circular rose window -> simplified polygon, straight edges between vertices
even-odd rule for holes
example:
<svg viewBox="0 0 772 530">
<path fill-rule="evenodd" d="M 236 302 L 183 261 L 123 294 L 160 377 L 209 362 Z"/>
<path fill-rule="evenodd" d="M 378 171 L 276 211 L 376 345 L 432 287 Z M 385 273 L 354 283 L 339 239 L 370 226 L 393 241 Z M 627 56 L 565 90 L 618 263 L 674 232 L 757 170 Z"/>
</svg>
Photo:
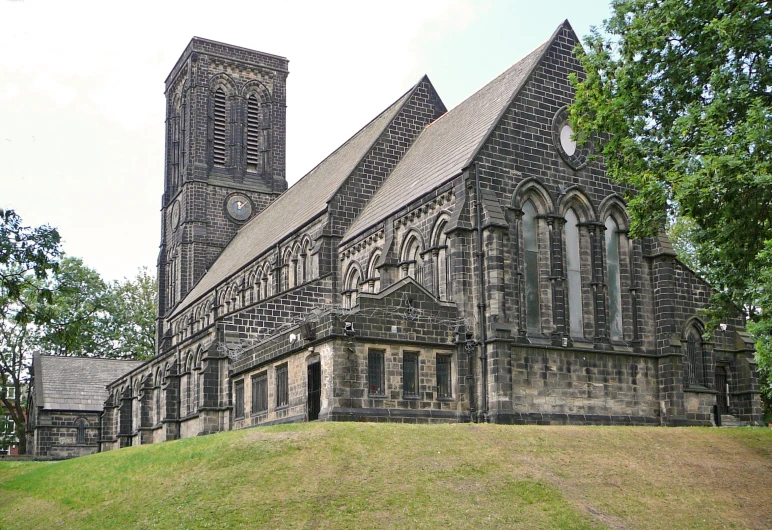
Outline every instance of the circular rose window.
<svg viewBox="0 0 772 530">
<path fill-rule="evenodd" d="M 573 131 L 570 125 L 566 124 L 561 128 L 560 135 L 560 142 L 561 146 L 567 155 L 572 156 L 576 153 L 576 142 L 572 139 Z"/>
<path fill-rule="evenodd" d="M 563 159 L 572 169 L 577 170 L 585 167 L 592 149 L 592 145 L 591 140 L 579 147 L 573 138 L 574 132 L 568 121 L 568 114 L 567 107 L 563 107 L 555 115 L 552 123 L 553 141 L 558 152 Z"/>
</svg>

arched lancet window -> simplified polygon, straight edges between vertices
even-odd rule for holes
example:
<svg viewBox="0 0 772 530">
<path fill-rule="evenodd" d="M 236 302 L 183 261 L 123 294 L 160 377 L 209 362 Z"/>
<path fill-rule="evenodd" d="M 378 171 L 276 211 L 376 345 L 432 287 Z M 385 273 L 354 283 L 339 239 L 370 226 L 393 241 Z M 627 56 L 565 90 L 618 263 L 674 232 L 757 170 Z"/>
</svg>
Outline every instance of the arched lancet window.
<svg viewBox="0 0 772 530">
<path fill-rule="evenodd" d="M 141 412 L 141 406 L 139 393 L 140 393 L 139 381 L 135 381 L 133 392 L 132 407 L 132 432 L 137 433 L 140 426 Z"/>
<path fill-rule="evenodd" d="M 180 183 L 180 132 L 180 118 L 181 112 L 179 98 L 178 96 L 175 100 L 171 113 L 172 113 L 169 126 L 171 137 L 171 147 L 170 151 L 171 163 L 171 178 L 173 189 L 176 189 Z"/>
<path fill-rule="evenodd" d="M 214 165 L 224 167 L 227 161 L 227 142 L 226 135 L 227 127 L 226 96 L 225 92 L 222 88 L 218 88 L 213 95 L 212 114 L 213 125 L 212 128 L 212 160 Z"/>
<path fill-rule="evenodd" d="M 300 247 L 296 245 L 293 250 L 291 258 L 291 268 L 290 279 L 291 287 L 295 287 L 302 283 L 301 273 L 302 275 L 302 263 L 298 260 L 300 260 Z"/>
<path fill-rule="evenodd" d="M 178 156 L 179 177 L 178 181 L 181 185 L 185 166 L 185 144 L 186 136 L 185 138 L 186 126 L 186 102 L 183 98 L 179 111 L 179 131 L 178 150 L 177 148 Z"/>
<path fill-rule="evenodd" d="M 531 201 L 527 201 L 522 208 L 523 215 L 522 220 L 523 242 L 523 261 L 525 292 L 526 328 L 529 333 L 541 333 L 539 294 L 539 272 L 536 209 Z"/>
<path fill-rule="evenodd" d="M 167 308 L 171 308 L 176 303 L 176 299 L 178 282 L 178 253 L 176 248 L 172 248 L 169 252 L 167 258 Z"/>
<path fill-rule="evenodd" d="M 441 219 L 437 224 L 434 231 L 433 244 L 435 251 L 434 255 L 436 260 L 434 278 L 436 295 L 441 300 L 446 301 L 450 300 L 451 287 L 450 282 L 450 264 L 449 259 L 450 255 L 448 247 L 448 237 L 444 232 L 447 225 L 447 219 Z"/>
<path fill-rule="evenodd" d="M 280 291 L 282 291 L 291 288 L 291 253 L 288 249 L 283 258 L 282 263 L 281 271 L 281 275 L 280 279 L 281 283 Z"/>
<path fill-rule="evenodd" d="M 248 97 L 247 102 L 246 145 L 247 171 L 254 172 L 258 172 L 261 159 L 260 152 L 260 104 L 256 95 L 253 94 Z"/>
<path fill-rule="evenodd" d="M 687 358 L 686 375 L 688 386 L 705 386 L 705 364 L 703 342 L 701 335 L 693 325 L 686 334 L 686 354 Z"/>
<path fill-rule="evenodd" d="M 379 292 L 380 288 L 380 272 L 377 266 L 381 256 L 381 251 L 377 251 L 373 253 L 370 259 L 368 267 L 367 278 L 369 281 L 369 288 L 370 292 L 375 293 Z"/>
<path fill-rule="evenodd" d="M 620 255 L 618 225 L 614 218 L 610 216 L 605 220 L 605 241 L 608 295 L 609 334 L 612 340 L 623 340 L 622 307 L 620 263 Z"/>
<path fill-rule="evenodd" d="M 198 411 L 199 405 L 200 386 L 201 370 L 202 367 L 201 362 L 202 356 L 202 352 L 200 349 L 197 354 L 195 362 L 193 368 L 194 377 L 193 404 L 193 412 Z"/>
<path fill-rule="evenodd" d="M 187 374 L 186 379 L 185 399 L 186 403 L 186 414 L 191 414 L 193 411 L 193 392 L 194 384 L 193 377 L 194 379 L 193 368 L 193 363 L 194 359 L 192 351 L 189 355 L 187 360 L 186 371 Z"/>
<path fill-rule="evenodd" d="M 300 255 L 300 274 L 303 282 L 307 282 L 312 278 L 311 255 L 311 242 L 307 238 L 303 245 Z"/>
<path fill-rule="evenodd" d="M 402 266 L 402 277 L 410 276 L 419 283 L 422 283 L 422 270 L 421 245 L 419 239 L 413 235 L 407 244 L 404 254 Z"/>
<path fill-rule="evenodd" d="M 253 302 L 256 302 L 262 299 L 262 285 L 261 287 L 262 279 L 262 270 L 258 269 L 255 273 L 253 279 L 253 283 L 252 292 Z"/>
<path fill-rule="evenodd" d="M 357 266 L 351 266 L 347 275 L 346 281 L 344 285 L 344 304 L 346 308 L 352 308 L 357 305 L 357 298 L 361 281 L 361 275 Z"/>
<path fill-rule="evenodd" d="M 566 257 L 569 321 L 569 334 L 573 337 L 583 337 L 582 289 L 580 244 L 578 224 L 578 219 L 573 209 L 569 209 L 565 216 L 564 234 L 566 253 Z"/>
<path fill-rule="evenodd" d="M 154 399 L 155 425 L 161 422 L 163 417 L 162 414 L 162 404 L 161 397 L 162 387 L 161 389 L 162 381 L 162 369 L 159 368 L 156 373 L 155 379 L 154 392 Z"/>
</svg>

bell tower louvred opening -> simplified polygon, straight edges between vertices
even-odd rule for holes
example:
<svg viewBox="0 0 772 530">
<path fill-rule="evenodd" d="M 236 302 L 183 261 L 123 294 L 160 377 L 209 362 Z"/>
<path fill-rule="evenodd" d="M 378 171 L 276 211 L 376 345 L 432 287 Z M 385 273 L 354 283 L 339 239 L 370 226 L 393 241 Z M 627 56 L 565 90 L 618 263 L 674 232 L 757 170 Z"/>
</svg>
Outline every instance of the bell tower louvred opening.
<svg viewBox="0 0 772 530">
<path fill-rule="evenodd" d="M 226 154 L 226 120 L 227 116 L 226 111 L 226 94 L 220 87 L 216 91 L 213 98 L 213 138 L 212 153 L 214 165 L 224 167 L 227 161 Z"/>
<path fill-rule="evenodd" d="M 247 171 L 256 172 L 260 169 L 259 165 L 261 157 L 260 152 L 260 107 L 257 98 L 252 94 L 247 101 L 247 143 L 246 147 L 247 159 Z"/>
</svg>

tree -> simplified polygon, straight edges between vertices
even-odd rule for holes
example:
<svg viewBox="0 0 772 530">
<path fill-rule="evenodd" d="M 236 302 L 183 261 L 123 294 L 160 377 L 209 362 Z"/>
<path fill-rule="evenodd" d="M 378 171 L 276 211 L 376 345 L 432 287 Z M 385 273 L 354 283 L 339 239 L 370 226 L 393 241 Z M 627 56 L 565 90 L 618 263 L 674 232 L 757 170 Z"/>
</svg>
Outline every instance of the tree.
<svg viewBox="0 0 772 530">
<path fill-rule="evenodd" d="M 21 218 L 12 210 L 0 211 L 0 402 L 8 412 L 17 427 L 20 451 L 24 452 L 26 446 L 23 389 L 28 368 L 30 329 L 45 325 L 53 317 L 50 311 L 53 291 L 44 284 L 48 276 L 58 270 L 61 251 L 59 233 L 53 228 L 46 225 L 36 228 L 23 226 Z M 7 388 L 14 388 L 14 398 L 10 398 Z"/>
<path fill-rule="evenodd" d="M 112 350 L 111 335 L 105 321 L 109 319 L 105 312 L 110 302 L 111 293 L 110 288 L 96 271 L 86 266 L 80 258 L 65 256 L 61 261 L 57 272 L 46 280 L 46 284 L 52 293 L 48 321 L 38 330 L 35 350 L 45 354 L 77 356 L 106 356 Z"/>
<path fill-rule="evenodd" d="M 150 273 L 147 268 L 141 268 L 133 279 L 125 279 L 120 282 L 114 282 L 110 287 L 106 311 L 109 316 L 109 325 L 113 339 L 114 349 L 111 356 L 120 358 L 143 359 L 148 359 L 152 357 L 155 351 L 155 320 L 157 313 L 157 284 L 155 276 Z"/>
<path fill-rule="evenodd" d="M 25 393 L 33 352 L 59 355 L 138 359 L 147 359 L 153 355 L 156 311 L 156 282 L 146 269 L 141 269 L 135 278 L 106 283 L 97 272 L 85 265 L 80 258 L 63 256 L 58 232 L 48 225 L 36 228 L 25 227 L 17 214 L 11 210 L 0 213 L 0 403 L 9 412 L 14 422 L 21 452 L 26 448 L 25 417 Z M 12 399 L 6 388 L 14 388 Z"/>
<path fill-rule="evenodd" d="M 577 94 L 570 115 L 580 143 L 593 139 L 597 142 L 611 178 L 635 190 L 628 199 L 632 219 L 631 232 L 636 237 L 654 235 L 668 219 L 684 219 L 696 267 L 716 289 L 708 315 L 709 328 L 714 327 L 722 316 L 741 308 L 749 320 L 749 328 L 762 343 L 769 340 L 772 299 L 760 295 L 772 286 L 770 250 L 772 241 L 772 3 L 759 0 L 717 0 L 710 2 L 685 2 L 681 0 L 611 0 L 612 14 L 599 31 L 594 29 L 579 54 L 586 71 L 586 79 L 573 78 Z M 763 349 L 758 350 L 760 367 L 772 365 Z"/>
<path fill-rule="evenodd" d="M 46 354 L 146 360 L 153 355 L 155 346 L 156 286 L 155 278 L 145 269 L 140 269 L 135 278 L 106 283 L 96 271 L 86 266 L 81 259 L 67 256 L 62 259 L 58 272 L 49 279 L 52 296 L 51 318 L 40 332 L 36 350 Z"/>
</svg>

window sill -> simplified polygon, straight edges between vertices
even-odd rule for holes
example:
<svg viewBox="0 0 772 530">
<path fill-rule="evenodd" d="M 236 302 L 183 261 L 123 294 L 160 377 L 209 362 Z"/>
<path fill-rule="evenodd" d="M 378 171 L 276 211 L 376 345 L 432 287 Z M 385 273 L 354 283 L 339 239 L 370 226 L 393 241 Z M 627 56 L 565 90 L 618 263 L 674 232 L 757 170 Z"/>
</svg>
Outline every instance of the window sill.
<svg viewBox="0 0 772 530">
<path fill-rule="evenodd" d="M 716 394 L 720 393 L 716 390 L 707 388 L 703 386 L 697 386 L 689 387 L 685 386 L 683 390 L 686 392 L 699 393 Z"/>
<path fill-rule="evenodd" d="M 412 394 L 407 395 L 403 394 L 402 399 L 405 400 L 409 400 L 416 401 L 421 400 L 421 396 Z"/>
<path fill-rule="evenodd" d="M 388 397 L 384 394 L 370 394 L 369 393 L 368 398 L 377 399 L 385 399 Z"/>
<path fill-rule="evenodd" d="M 268 410 L 266 409 L 253 413 L 252 413 L 250 417 L 254 418 L 255 417 L 266 415 L 268 412 Z"/>
<path fill-rule="evenodd" d="M 285 405 L 278 406 L 273 410 L 275 411 L 279 411 L 284 410 L 289 408 L 289 405 L 287 404 Z"/>
<path fill-rule="evenodd" d="M 438 396 L 436 400 L 440 402 L 453 402 L 456 400 L 451 396 L 441 396 L 443 397 Z"/>
</svg>

